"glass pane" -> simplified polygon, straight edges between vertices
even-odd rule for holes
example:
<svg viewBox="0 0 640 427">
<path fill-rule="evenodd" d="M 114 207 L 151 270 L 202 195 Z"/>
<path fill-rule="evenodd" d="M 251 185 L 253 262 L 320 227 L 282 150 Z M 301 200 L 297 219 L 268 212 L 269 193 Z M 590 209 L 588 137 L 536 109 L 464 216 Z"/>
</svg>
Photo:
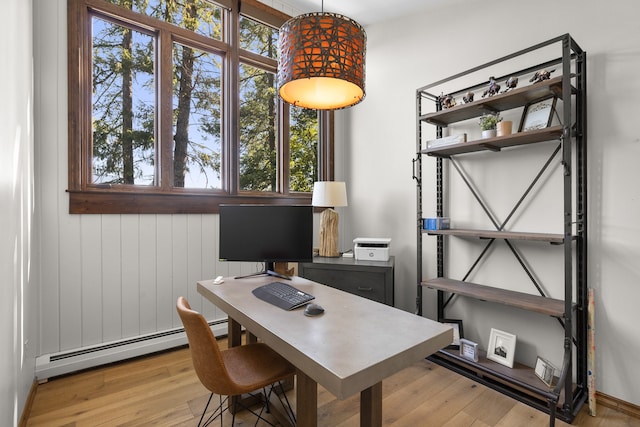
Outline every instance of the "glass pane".
<svg viewBox="0 0 640 427">
<path fill-rule="evenodd" d="M 240 16 L 240 48 L 273 59 L 277 58 L 278 30 L 243 16 Z"/>
<path fill-rule="evenodd" d="M 174 24 L 182 28 L 190 29 L 199 34 L 218 40 L 222 40 L 222 8 L 206 0 L 109 0 L 110 2 L 127 8 L 139 13 Z"/>
<path fill-rule="evenodd" d="M 277 148 L 276 91 L 275 74 L 248 65 L 240 64 L 240 162 L 239 169 L 240 189 L 251 191 L 276 191 L 277 164 L 276 160 Z"/>
<path fill-rule="evenodd" d="M 313 188 L 313 183 L 318 180 L 318 152 L 319 130 L 318 114 L 317 110 L 313 110 L 290 106 L 290 178 L 289 189 L 293 192 L 311 192 Z"/>
<path fill-rule="evenodd" d="M 93 137 L 92 182 L 98 184 L 122 184 L 153 185 L 155 181 L 155 161 L 156 157 L 155 140 L 155 100 L 154 61 L 155 41 L 153 37 L 94 17 L 92 31 L 92 76 L 93 80 L 92 117 Z"/>
<path fill-rule="evenodd" d="M 174 187 L 221 189 L 221 60 L 220 56 L 175 43 L 173 53 L 174 74 L 173 105 L 174 153 Z"/>
</svg>

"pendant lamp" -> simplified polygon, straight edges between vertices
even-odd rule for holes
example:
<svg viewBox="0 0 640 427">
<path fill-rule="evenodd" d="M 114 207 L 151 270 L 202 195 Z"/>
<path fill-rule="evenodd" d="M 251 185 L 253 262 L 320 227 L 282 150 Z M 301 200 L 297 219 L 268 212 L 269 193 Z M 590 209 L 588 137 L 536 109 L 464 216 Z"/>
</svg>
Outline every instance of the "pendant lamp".
<svg viewBox="0 0 640 427">
<path fill-rule="evenodd" d="M 324 11 L 300 15 L 285 22 L 279 31 L 278 84 L 280 97 L 286 102 L 304 108 L 326 110 L 340 109 L 352 106 L 362 101 L 365 95 L 365 70 L 366 34 L 363 28 L 355 21 L 345 16 Z"/>
</svg>

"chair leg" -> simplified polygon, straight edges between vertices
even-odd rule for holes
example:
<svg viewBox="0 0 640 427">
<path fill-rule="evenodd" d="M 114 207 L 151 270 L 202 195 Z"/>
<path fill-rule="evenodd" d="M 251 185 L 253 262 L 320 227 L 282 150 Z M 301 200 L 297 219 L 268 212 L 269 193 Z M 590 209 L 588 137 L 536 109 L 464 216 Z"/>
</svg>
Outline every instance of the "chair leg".
<svg viewBox="0 0 640 427">
<path fill-rule="evenodd" d="M 213 396 L 213 393 L 211 393 L 208 400 L 206 405 L 202 413 L 201 417 L 199 421 L 198 426 L 199 427 L 202 425 L 202 421 L 204 418 L 206 412 Z"/>
<path fill-rule="evenodd" d="M 296 418 L 295 413 L 292 408 L 285 391 L 282 383 L 281 381 L 277 383 L 280 386 L 281 394 L 284 398 L 287 405 L 288 410 L 288 414 L 287 414 L 293 425 L 296 425 Z"/>
<path fill-rule="evenodd" d="M 240 399 L 236 404 L 252 413 L 252 414 L 256 416 L 256 422 L 254 427 L 256 427 L 260 420 L 261 420 L 270 425 L 275 427 L 275 425 L 261 415 L 265 412 L 270 414 L 270 395 L 276 391 L 276 387 L 280 386 L 281 393 L 275 393 L 282 404 L 287 416 L 295 426 L 296 420 L 295 414 L 287 397 L 281 382 L 277 382 L 269 387 L 268 394 L 266 389 L 263 389 L 263 396 L 265 396 L 265 401 L 259 412 L 255 411 L 243 404 Z M 215 417 L 219 415 L 222 423 L 222 411 L 224 410 L 222 400 L 220 406 L 202 427 L 207 426 Z M 234 426 L 236 411 L 234 409 L 232 419 L 232 427 Z M 284 403 L 280 395 L 284 396 Z M 218 414 L 219 409 L 221 412 Z"/>
<path fill-rule="evenodd" d="M 264 395 L 266 396 L 266 400 L 264 408 L 268 414 L 270 411 L 270 397 L 274 391 L 285 411 L 287 417 L 293 425 L 296 425 L 296 420 L 295 413 L 292 408 L 284 389 L 282 382 L 279 382 L 272 384 L 269 389 L 269 392 L 264 391 Z M 279 385 L 280 389 L 280 393 L 278 393 L 276 389 Z"/>
<path fill-rule="evenodd" d="M 220 426 L 222 427 L 223 419 L 222 415 L 225 410 L 224 404 L 227 400 L 226 396 L 223 400 L 223 396 L 219 396 L 219 405 L 207 419 L 203 424 L 202 422 L 207 410 L 213 396 L 213 393 L 210 394 L 207 404 L 205 407 L 200 420 L 197 427 L 205 427 L 212 423 L 216 418 L 220 417 Z"/>
<path fill-rule="evenodd" d="M 220 427 L 223 427 L 223 418 L 222 414 L 224 410 L 223 411 L 223 406 L 224 402 L 221 395 L 220 397 L 219 395 L 220 403 Z M 234 415 L 235 417 L 235 412 Z M 228 400 L 228 397 L 227 398 Z"/>
</svg>

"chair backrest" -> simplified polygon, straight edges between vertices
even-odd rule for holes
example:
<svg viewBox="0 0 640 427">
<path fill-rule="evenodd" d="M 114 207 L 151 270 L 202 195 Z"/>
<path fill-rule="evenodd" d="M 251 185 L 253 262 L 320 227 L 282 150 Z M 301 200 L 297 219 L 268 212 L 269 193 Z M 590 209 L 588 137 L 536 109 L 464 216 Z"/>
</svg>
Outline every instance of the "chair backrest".
<svg viewBox="0 0 640 427">
<path fill-rule="evenodd" d="M 233 382 L 229 376 L 224 364 L 222 353 L 215 337 L 208 324 L 202 315 L 196 311 L 192 310 L 187 300 L 183 297 L 179 297 L 177 301 L 177 310 L 184 326 L 188 339 L 193 365 L 198 377 L 203 385 L 211 392 L 222 395 L 229 395 L 234 394 L 235 387 Z"/>
</svg>

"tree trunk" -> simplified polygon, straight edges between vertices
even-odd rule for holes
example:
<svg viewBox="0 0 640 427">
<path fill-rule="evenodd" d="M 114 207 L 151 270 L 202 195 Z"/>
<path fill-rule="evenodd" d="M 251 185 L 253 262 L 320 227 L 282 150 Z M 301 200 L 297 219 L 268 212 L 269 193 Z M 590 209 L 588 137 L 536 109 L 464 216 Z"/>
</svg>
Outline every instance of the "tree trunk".
<svg viewBox="0 0 640 427">
<path fill-rule="evenodd" d="M 123 51 L 122 60 L 123 67 L 122 78 L 122 151 L 123 173 L 122 180 L 124 184 L 135 184 L 134 169 L 133 142 L 133 110 L 132 87 L 132 30 L 126 29 L 123 36 L 122 47 Z"/>
<path fill-rule="evenodd" d="M 189 136 L 189 122 L 191 101 L 194 83 L 193 82 L 193 74 L 194 54 L 193 49 L 186 46 L 182 46 L 182 54 L 181 63 L 179 67 L 180 73 L 179 82 L 178 105 L 178 112 L 176 120 L 176 133 L 174 136 L 174 157 L 173 161 L 174 187 L 184 187 L 187 168 L 187 160 Z M 197 17 L 196 9 L 192 1 L 185 5 L 185 12 L 192 20 Z"/>
</svg>

